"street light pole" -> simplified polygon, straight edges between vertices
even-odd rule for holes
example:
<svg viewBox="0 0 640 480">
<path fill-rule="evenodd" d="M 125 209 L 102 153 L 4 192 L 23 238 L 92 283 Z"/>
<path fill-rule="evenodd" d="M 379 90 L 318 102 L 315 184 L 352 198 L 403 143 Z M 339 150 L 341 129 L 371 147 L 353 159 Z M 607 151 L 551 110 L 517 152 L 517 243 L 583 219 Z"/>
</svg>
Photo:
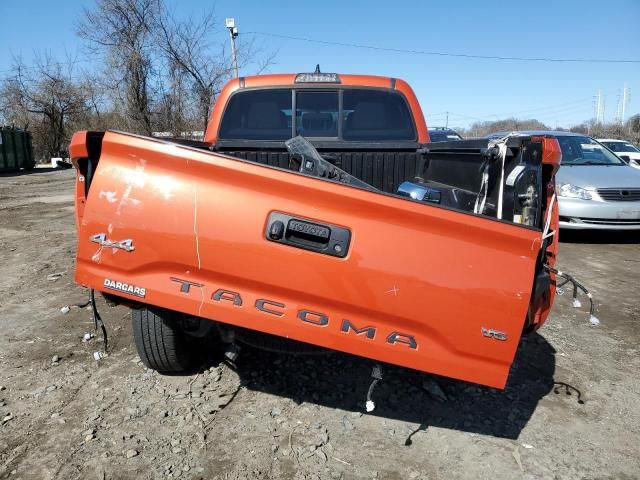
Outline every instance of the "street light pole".
<svg viewBox="0 0 640 480">
<path fill-rule="evenodd" d="M 226 18 L 225 23 L 226 27 L 229 31 L 231 42 L 232 57 L 234 73 L 236 79 L 239 75 L 238 71 L 237 58 L 237 52 L 235 44 L 235 40 L 238 35 L 238 30 L 235 24 L 235 18 Z"/>
</svg>

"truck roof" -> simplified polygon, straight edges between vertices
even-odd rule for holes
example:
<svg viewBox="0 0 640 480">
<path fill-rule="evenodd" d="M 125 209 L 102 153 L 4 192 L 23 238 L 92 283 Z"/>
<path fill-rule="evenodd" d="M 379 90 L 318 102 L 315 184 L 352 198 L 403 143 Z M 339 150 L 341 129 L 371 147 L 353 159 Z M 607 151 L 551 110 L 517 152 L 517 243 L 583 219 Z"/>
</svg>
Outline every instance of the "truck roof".
<svg viewBox="0 0 640 480">
<path fill-rule="evenodd" d="M 403 80 L 385 76 L 332 73 L 282 73 L 240 77 L 228 81 L 217 98 L 208 123 L 204 138 L 205 142 L 212 144 L 216 143 L 224 110 L 232 94 L 241 89 L 284 87 L 327 89 L 328 88 L 351 87 L 378 88 L 399 91 L 406 99 L 410 110 L 413 115 L 419 143 L 425 143 L 429 141 L 426 124 L 422 110 L 413 89 Z"/>
<path fill-rule="evenodd" d="M 280 86 L 299 85 L 317 86 L 322 84 L 337 85 L 379 87 L 383 88 L 388 87 L 399 80 L 392 77 L 370 75 L 323 73 L 318 74 L 312 73 L 283 73 L 281 74 L 269 74 L 241 77 L 238 79 L 239 83 L 243 83 L 245 88 L 261 87 L 266 86 Z M 319 80 L 324 77 L 328 79 L 335 75 L 340 81 L 339 83 L 332 81 L 309 81 L 296 83 L 296 78 L 300 75 L 318 75 Z M 229 83 L 233 82 L 233 79 Z"/>
</svg>

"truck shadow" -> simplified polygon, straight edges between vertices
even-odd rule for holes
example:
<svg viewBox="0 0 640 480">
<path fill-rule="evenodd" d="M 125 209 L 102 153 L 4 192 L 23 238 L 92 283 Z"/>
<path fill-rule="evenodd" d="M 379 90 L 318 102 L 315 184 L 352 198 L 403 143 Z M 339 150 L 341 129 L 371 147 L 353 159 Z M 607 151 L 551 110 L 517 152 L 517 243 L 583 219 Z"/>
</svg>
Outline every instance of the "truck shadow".
<svg viewBox="0 0 640 480">
<path fill-rule="evenodd" d="M 389 365 L 383 365 L 384 380 L 377 385 L 372 396 L 377 408 L 370 415 L 419 424 L 418 428 L 407 430 L 405 444 L 410 445 L 414 434 L 431 426 L 512 439 L 517 439 L 535 410 L 540 400 L 554 388 L 555 351 L 545 338 L 537 334 L 533 334 L 521 341 L 506 389 L 502 391 Z M 371 380 L 373 361 L 340 353 L 300 356 L 276 354 L 245 347 L 236 366 L 241 381 L 250 389 L 293 399 L 297 403 L 312 403 L 349 412 L 363 412 L 367 393 Z M 347 429 L 350 423 L 346 414 L 344 422 Z"/>
</svg>

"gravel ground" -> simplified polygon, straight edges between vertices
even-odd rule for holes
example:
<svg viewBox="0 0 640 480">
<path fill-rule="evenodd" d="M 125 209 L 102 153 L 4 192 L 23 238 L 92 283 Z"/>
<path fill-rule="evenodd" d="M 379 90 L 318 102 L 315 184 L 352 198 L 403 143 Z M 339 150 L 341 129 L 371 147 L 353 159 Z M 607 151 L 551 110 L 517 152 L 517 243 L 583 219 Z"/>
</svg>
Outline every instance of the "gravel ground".
<svg viewBox="0 0 640 480">
<path fill-rule="evenodd" d="M 133 345 L 129 312 L 124 307 L 108 308 L 100 299 L 99 306 L 111 337 L 108 357 L 96 362 L 93 354 L 100 349 L 100 338 L 82 339 L 93 330 L 89 311 L 75 307 L 63 315 L 61 307 L 86 301 L 87 292 L 73 283 L 75 237 L 72 196 L 73 172 L 38 169 L 30 174 L 0 177 L 0 469 L 0 479 L 124 479 L 128 478 L 313 479 L 514 479 L 640 479 L 640 402 L 637 287 L 640 282 L 640 234 L 573 234 L 563 231 L 559 265 L 592 288 L 602 326 L 590 327 L 585 308 L 575 310 L 567 296 L 559 297 L 546 327 L 522 342 L 505 391 L 501 391 L 393 367 L 385 368 L 385 380 L 374 393 L 378 408 L 370 415 L 363 408 L 372 362 L 341 354 L 295 357 L 244 349 L 234 370 L 213 356 L 199 373 L 189 376 L 162 376 L 143 368 Z"/>
</svg>

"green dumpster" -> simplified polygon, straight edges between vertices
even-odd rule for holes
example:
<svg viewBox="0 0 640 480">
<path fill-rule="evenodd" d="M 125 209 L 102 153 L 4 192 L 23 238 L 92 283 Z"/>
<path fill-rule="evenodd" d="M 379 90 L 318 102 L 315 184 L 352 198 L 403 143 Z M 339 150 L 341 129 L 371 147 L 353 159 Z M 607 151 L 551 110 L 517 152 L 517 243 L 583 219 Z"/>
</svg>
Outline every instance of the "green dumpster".
<svg viewBox="0 0 640 480">
<path fill-rule="evenodd" d="M 8 127 L 0 127 L 0 172 L 13 171 L 21 169 L 30 170 L 34 168 L 35 162 L 32 145 L 31 133 L 25 130 Z"/>
</svg>

